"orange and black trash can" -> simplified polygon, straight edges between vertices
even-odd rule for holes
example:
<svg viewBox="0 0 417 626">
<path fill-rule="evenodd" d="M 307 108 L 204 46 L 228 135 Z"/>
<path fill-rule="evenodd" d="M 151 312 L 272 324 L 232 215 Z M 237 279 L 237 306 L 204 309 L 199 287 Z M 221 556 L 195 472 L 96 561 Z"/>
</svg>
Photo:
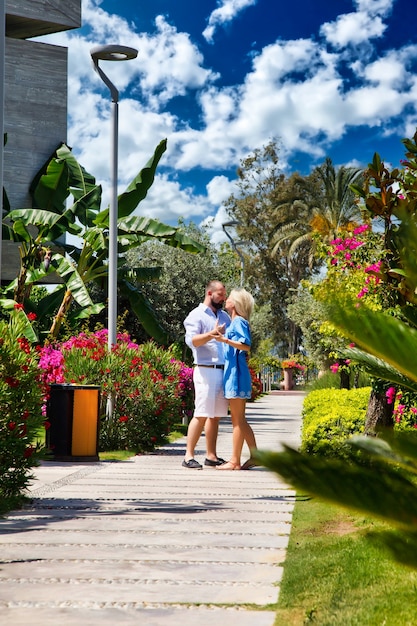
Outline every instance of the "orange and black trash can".
<svg viewBox="0 0 417 626">
<path fill-rule="evenodd" d="M 100 400 L 100 386 L 88 385 L 58 384 L 52 384 L 49 399 L 47 403 L 47 419 L 50 425 L 46 433 L 46 444 L 51 453 L 51 460 L 79 462 L 98 461 L 99 414 Z"/>
</svg>

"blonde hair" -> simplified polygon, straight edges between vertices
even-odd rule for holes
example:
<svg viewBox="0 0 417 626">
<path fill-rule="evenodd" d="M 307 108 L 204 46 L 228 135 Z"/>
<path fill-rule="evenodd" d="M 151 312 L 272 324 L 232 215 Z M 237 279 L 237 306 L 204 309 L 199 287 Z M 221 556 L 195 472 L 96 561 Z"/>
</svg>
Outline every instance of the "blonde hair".
<svg viewBox="0 0 417 626">
<path fill-rule="evenodd" d="M 254 305 L 254 299 L 251 294 L 242 288 L 237 288 L 239 289 L 234 289 L 230 292 L 229 297 L 233 302 L 235 306 L 236 313 L 244 318 L 249 321 L 251 315 L 253 311 Z"/>
</svg>

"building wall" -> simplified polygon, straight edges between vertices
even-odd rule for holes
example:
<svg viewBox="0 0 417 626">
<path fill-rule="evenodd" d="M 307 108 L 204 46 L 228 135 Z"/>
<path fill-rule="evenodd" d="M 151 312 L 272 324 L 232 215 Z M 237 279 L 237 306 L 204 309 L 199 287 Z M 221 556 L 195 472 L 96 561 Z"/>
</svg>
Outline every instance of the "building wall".
<svg viewBox="0 0 417 626">
<path fill-rule="evenodd" d="M 29 185 L 36 173 L 60 143 L 66 141 L 67 127 L 67 49 L 25 40 L 6 39 L 5 75 L 5 96 L 4 125 L 7 136 L 7 143 L 4 150 L 4 185 L 12 208 L 25 208 L 30 206 Z"/>
<path fill-rule="evenodd" d="M 7 135 L 7 143 L 4 149 L 4 162 L 3 183 L 12 208 L 25 208 L 31 206 L 29 187 L 32 179 L 59 144 L 66 141 L 67 133 L 67 48 L 28 40 L 29 37 L 81 27 L 81 0 L 6 0 L 6 15 L 4 131 Z M 12 280 L 16 275 L 15 261 L 18 257 L 3 241 L 1 280 Z"/>
<path fill-rule="evenodd" d="M 49 33 L 59 32 L 65 30 L 81 27 L 81 0 L 6 0 L 6 29 L 8 37 L 27 38 Z"/>
</svg>

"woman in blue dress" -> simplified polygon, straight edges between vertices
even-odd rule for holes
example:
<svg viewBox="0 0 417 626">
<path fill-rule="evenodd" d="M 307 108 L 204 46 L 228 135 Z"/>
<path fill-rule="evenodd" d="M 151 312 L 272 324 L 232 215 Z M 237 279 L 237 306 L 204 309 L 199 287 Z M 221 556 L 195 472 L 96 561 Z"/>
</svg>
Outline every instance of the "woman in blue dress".
<svg viewBox="0 0 417 626">
<path fill-rule="evenodd" d="M 233 289 L 226 301 L 225 307 L 232 320 L 224 335 L 220 335 L 217 339 L 224 343 L 225 354 L 224 385 L 225 396 L 229 401 L 233 432 L 233 449 L 231 459 L 226 463 L 216 467 L 220 470 L 232 470 L 249 469 L 256 465 L 251 456 L 241 467 L 241 457 L 244 440 L 246 442 L 251 452 L 256 448 L 256 443 L 254 433 L 245 416 L 246 400 L 251 398 L 252 386 L 250 373 L 247 361 L 247 357 L 251 344 L 251 335 L 249 321 L 254 305 L 253 296 L 244 289 Z"/>
</svg>

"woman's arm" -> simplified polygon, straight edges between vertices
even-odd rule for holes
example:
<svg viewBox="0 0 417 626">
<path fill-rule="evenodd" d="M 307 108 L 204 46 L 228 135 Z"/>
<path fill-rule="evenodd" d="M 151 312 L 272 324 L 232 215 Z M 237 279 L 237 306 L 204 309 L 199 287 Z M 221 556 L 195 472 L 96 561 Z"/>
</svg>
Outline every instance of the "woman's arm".
<svg viewBox="0 0 417 626">
<path fill-rule="evenodd" d="M 216 341 L 217 340 L 233 347 L 234 348 L 244 351 L 249 351 L 250 349 L 250 345 L 240 342 L 236 341 L 223 337 L 216 337 Z"/>
</svg>

